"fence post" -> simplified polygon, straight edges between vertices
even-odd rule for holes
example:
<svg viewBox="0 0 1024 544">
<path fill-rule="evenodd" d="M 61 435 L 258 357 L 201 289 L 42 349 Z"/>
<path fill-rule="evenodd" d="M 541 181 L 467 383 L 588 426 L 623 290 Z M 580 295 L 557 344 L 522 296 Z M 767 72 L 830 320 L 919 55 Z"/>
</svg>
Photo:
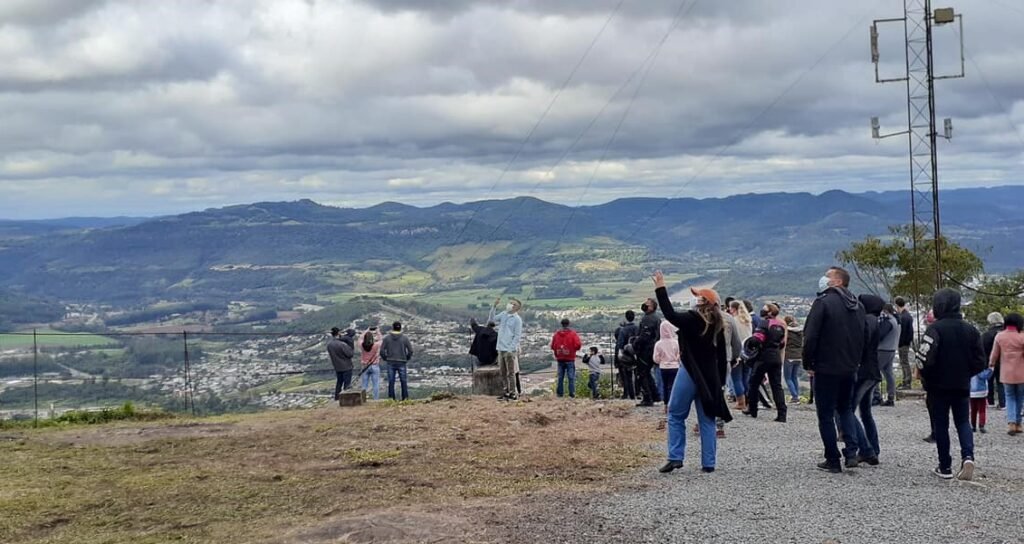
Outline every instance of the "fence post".
<svg viewBox="0 0 1024 544">
<path fill-rule="evenodd" d="M 187 392 L 187 403 L 194 418 L 196 414 L 194 404 L 194 399 L 190 366 L 190 359 L 188 347 L 187 330 L 183 330 L 184 359 L 185 373 Z"/>
<path fill-rule="evenodd" d="M 38 351 L 37 332 L 35 328 L 33 330 L 33 376 L 34 410 L 34 427 L 38 427 L 39 418 L 38 401 Z"/>
</svg>

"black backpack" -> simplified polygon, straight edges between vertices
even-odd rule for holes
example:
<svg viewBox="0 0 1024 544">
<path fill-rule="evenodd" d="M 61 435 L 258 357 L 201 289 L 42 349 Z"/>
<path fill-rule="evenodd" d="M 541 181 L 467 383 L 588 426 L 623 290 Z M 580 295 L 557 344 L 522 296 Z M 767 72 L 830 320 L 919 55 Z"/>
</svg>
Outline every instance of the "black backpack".
<svg viewBox="0 0 1024 544">
<path fill-rule="evenodd" d="M 364 335 L 361 345 L 364 352 L 369 352 L 373 349 L 375 342 L 372 331 L 367 331 Z"/>
</svg>

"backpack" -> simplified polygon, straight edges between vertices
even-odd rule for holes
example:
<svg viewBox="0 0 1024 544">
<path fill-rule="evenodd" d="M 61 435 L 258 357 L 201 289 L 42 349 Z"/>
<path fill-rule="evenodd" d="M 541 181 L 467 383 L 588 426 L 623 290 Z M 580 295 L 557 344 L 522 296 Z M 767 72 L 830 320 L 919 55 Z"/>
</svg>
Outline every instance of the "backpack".
<svg viewBox="0 0 1024 544">
<path fill-rule="evenodd" d="M 636 366 L 637 360 L 636 351 L 634 345 L 635 336 L 628 341 L 624 347 L 619 351 L 618 362 L 622 365 L 628 367 Z"/>
<path fill-rule="evenodd" d="M 361 345 L 364 352 L 369 352 L 373 349 L 375 342 L 372 331 L 367 331 L 364 335 Z"/>
</svg>

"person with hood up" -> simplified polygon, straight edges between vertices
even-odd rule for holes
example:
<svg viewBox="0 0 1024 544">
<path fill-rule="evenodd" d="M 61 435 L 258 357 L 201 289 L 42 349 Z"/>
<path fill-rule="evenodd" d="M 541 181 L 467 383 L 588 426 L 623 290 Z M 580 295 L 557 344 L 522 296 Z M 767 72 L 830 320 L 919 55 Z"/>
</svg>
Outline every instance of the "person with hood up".
<svg viewBox="0 0 1024 544">
<path fill-rule="evenodd" d="M 1000 377 L 1006 396 L 1007 421 L 1009 426 L 1008 434 L 1013 435 L 1021 434 L 1024 430 L 1021 425 L 1024 408 L 1024 317 L 1018 313 L 1012 313 L 1005 316 L 1005 329 L 996 336 L 992 353 L 990 359 L 990 367 L 994 369 L 998 363 L 1000 370 Z"/>
<path fill-rule="evenodd" d="M 655 345 L 653 357 L 654 361 L 658 366 L 658 370 L 661 374 L 663 387 L 662 396 L 665 402 L 665 414 L 668 415 L 668 407 L 671 397 L 671 392 L 680 367 L 682 357 L 679 343 L 676 333 L 676 327 L 667 320 L 662 320 L 660 327 L 660 339 Z M 659 424 L 659 429 L 663 428 L 666 421 L 664 418 Z"/>
<path fill-rule="evenodd" d="M 686 441 L 686 422 L 691 406 L 695 405 L 700 428 L 702 472 L 715 472 L 717 445 L 715 418 L 721 418 L 726 424 L 733 419 L 724 395 L 723 385 L 728 365 L 723 320 L 720 311 L 718 294 L 710 289 L 690 289 L 694 297 L 691 311 L 676 312 L 669 297 L 663 273 L 658 270 L 653 276 L 657 299 L 665 319 L 677 327 L 682 363 L 675 380 L 668 409 L 668 460 L 659 472 L 668 473 L 683 466 Z"/>
<path fill-rule="evenodd" d="M 657 316 L 658 302 L 649 298 L 640 306 L 644 314 L 640 321 L 638 333 L 634 343 L 637 360 L 636 372 L 637 378 L 637 386 L 642 400 L 637 406 L 646 407 L 653 406 L 660 396 L 655 387 L 653 372 L 656 366 L 653 360 L 654 345 L 659 341 L 661 319 Z"/>
<path fill-rule="evenodd" d="M 361 378 L 362 389 L 366 392 L 372 383 L 372 397 L 375 401 L 379 399 L 380 366 L 380 350 L 383 338 L 377 337 L 378 327 L 372 326 L 362 334 L 360 341 L 361 361 L 362 365 Z"/>
<path fill-rule="evenodd" d="M 778 317 L 780 311 L 778 306 L 772 303 L 768 303 L 762 308 L 760 326 L 754 331 L 753 336 L 758 342 L 760 347 L 753 371 L 749 379 L 747 391 L 757 391 L 767 376 L 777 412 L 776 422 L 787 422 L 787 409 L 782 384 L 783 353 L 785 348 L 787 332 L 786 326 Z M 756 418 L 758 414 L 758 402 L 750 402 L 744 414 Z"/>
<path fill-rule="evenodd" d="M 407 366 L 414 354 L 412 346 L 407 337 L 402 334 L 402 322 L 395 321 L 392 326 L 390 333 L 383 338 L 380 353 L 381 357 L 388 366 L 388 390 L 389 398 L 396 400 L 395 382 L 397 376 L 401 386 L 401 400 L 408 400 Z"/>
<path fill-rule="evenodd" d="M 470 319 L 470 327 L 474 333 L 474 337 L 470 349 L 469 354 L 476 358 L 479 366 L 488 366 L 493 365 L 497 362 L 498 356 L 497 344 L 498 342 L 498 334 L 496 330 L 496 325 L 493 321 L 489 321 L 486 326 L 482 326 L 477 323 L 475 319 Z"/>
<path fill-rule="evenodd" d="M 622 399 L 636 400 L 635 377 L 636 359 L 632 341 L 639 333 L 639 329 L 635 321 L 635 312 L 629 309 L 625 314 L 625 321 L 615 330 L 616 349 L 614 359 L 614 363 L 619 370 L 623 388 Z"/>
<path fill-rule="evenodd" d="M 333 367 L 336 373 L 336 385 L 333 399 L 338 401 L 340 393 L 350 387 L 354 365 L 352 359 L 354 355 L 354 346 L 353 339 L 355 332 L 350 329 L 342 336 L 339 327 L 331 328 L 331 338 L 327 345 L 327 351 Z"/>
<path fill-rule="evenodd" d="M 881 406 L 893 407 L 895 403 L 896 385 L 894 366 L 902 333 L 900 323 L 896 316 L 895 308 L 889 304 L 884 304 L 881 313 L 878 318 L 878 329 L 879 339 L 877 353 L 880 371 L 886 385 L 886 400 L 882 401 L 880 387 L 875 390 L 875 394 Z"/>
<path fill-rule="evenodd" d="M 569 398 L 575 398 L 576 382 L 575 362 L 578 352 L 583 346 L 577 333 L 569 327 L 571 323 L 568 319 L 562 319 L 561 324 L 562 328 L 554 334 L 550 347 L 556 360 L 557 368 L 557 378 L 556 395 L 560 398 L 564 397 L 564 378 L 568 377 Z"/>
<path fill-rule="evenodd" d="M 872 414 L 873 392 L 882 381 L 882 373 L 879 362 L 880 318 L 885 302 L 876 295 L 865 294 L 858 297 L 865 310 L 866 343 L 861 363 L 858 368 L 854 391 L 853 405 L 859 413 L 860 420 L 855 429 L 859 450 L 859 454 L 853 466 L 860 462 L 865 462 L 870 465 L 877 465 L 880 448 L 877 427 Z M 893 361 L 889 359 L 890 369 Z"/>
<path fill-rule="evenodd" d="M 972 377 L 984 370 L 986 364 L 980 334 L 976 328 L 965 321 L 961 313 L 961 296 L 959 292 L 945 287 L 933 295 L 933 314 L 936 321 L 925 330 L 916 360 L 929 400 L 928 405 L 933 433 L 938 452 L 939 464 L 932 473 L 944 479 L 953 479 L 949 429 L 951 411 L 961 448 L 961 466 L 955 477 L 960 480 L 972 480 L 975 465 L 973 433 L 970 424 L 969 408 L 970 384 Z"/>
<path fill-rule="evenodd" d="M 824 446 L 825 461 L 817 465 L 819 469 L 833 473 L 842 473 L 841 458 L 845 456 L 847 467 L 857 466 L 857 448 L 852 441 L 846 443 L 841 455 L 838 446 L 835 420 L 837 413 L 843 436 L 855 437 L 857 424 L 853 412 L 853 395 L 857 372 L 863 359 L 866 342 L 865 308 L 849 290 L 850 274 L 840 267 L 831 267 L 819 281 L 817 297 L 805 322 L 802 358 L 804 367 L 814 382 L 813 391 L 820 435 Z"/>
<path fill-rule="evenodd" d="M 988 328 L 982 335 L 982 339 L 983 347 L 985 351 L 986 359 L 991 359 L 991 354 L 993 349 L 996 336 L 1004 330 L 1004 318 L 1002 314 L 998 312 L 993 312 L 988 314 L 987 318 Z M 992 377 L 989 382 L 988 403 L 989 407 L 998 405 L 998 409 L 1004 409 L 1006 405 L 1005 391 L 1000 380 L 1000 365 L 997 360 Z"/>
<path fill-rule="evenodd" d="M 498 359 L 503 381 L 503 395 L 500 400 L 517 400 L 519 395 L 519 383 L 518 379 L 519 369 L 518 355 L 523 331 L 523 320 L 519 314 L 522 308 L 522 304 L 519 300 L 511 298 L 506 307 L 506 311 L 494 315 L 502 299 L 498 296 L 491 310 L 488 321 L 494 322 L 497 326 L 498 341 L 497 339 Z"/>
</svg>

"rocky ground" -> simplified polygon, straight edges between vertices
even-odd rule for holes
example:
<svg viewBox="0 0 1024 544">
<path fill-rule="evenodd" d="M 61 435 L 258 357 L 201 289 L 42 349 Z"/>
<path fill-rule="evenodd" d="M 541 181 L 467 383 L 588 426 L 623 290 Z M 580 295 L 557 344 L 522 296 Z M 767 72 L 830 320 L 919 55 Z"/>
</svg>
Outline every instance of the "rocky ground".
<svg viewBox="0 0 1024 544">
<path fill-rule="evenodd" d="M 975 434 L 978 469 L 973 483 L 943 481 L 930 473 L 937 463 L 935 446 L 922 441 L 929 429 L 923 401 L 905 401 L 892 408 L 876 408 L 882 452 L 880 466 L 853 469 L 834 476 L 814 469 L 822 454 L 813 406 L 792 407 L 788 424 L 773 423 L 773 413 L 763 413 L 757 421 L 743 416 L 728 426 L 728 437 L 719 442 L 718 471 L 709 475 L 699 471 L 699 439 L 688 436 L 686 467 L 669 475 L 658 474 L 654 463 L 627 480 L 626 489 L 599 495 L 582 495 L 531 505 L 505 523 L 503 533 L 514 542 L 648 542 L 881 543 L 1024 543 L 1024 438 L 1006 435 L 1005 412 L 990 411 L 989 434 Z"/>
</svg>

